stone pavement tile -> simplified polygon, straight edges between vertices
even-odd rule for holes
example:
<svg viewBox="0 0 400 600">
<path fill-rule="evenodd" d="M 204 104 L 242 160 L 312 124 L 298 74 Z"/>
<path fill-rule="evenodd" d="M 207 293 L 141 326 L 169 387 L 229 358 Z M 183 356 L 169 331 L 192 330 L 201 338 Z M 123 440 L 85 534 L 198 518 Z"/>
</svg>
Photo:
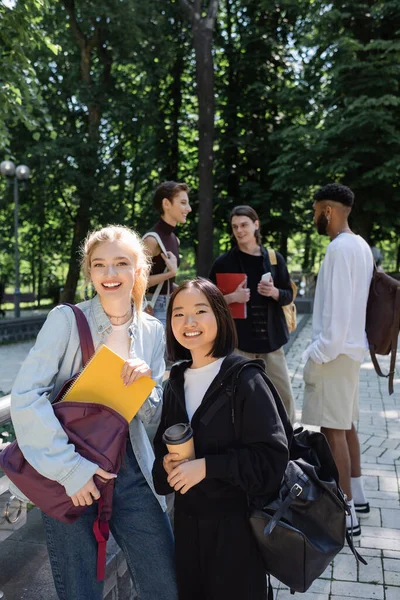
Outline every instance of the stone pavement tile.
<svg viewBox="0 0 400 600">
<path fill-rule="evenodd" d="M 380 457 L 384 452 L 386 450 L 379 446 L 367 446 L 366 450 L 362 450 L 362 458 L 363 460 L 365 456 Z"/>
<path fill-rule="evenodd" d="M 333 567 L 333 580 L 352 581 L 357 581 L 357 564 L 356 560 L 353 560 L 353 557 L 346 554 L 340 554 L 335 557 Z"/>
<path fill-rule="evenodd" d="M 371 490 L 379 490 L 378 483 L 379 485 L 378 476 L 365 475 L 367 473 L 363 473 L 363 480 L 364 488 L 366 491 Z"/>
<path fill-rule="evenodd" d="M 358 547 L 358 552 L 368 561 L 370 556 L 371 557 L 380 558 L 382 557 L 382 551 L 381 549 L 373 548 L 362 548 Z M 362 569 L 367 568 L 366 566 L 361 563 L 359 565 L 359 569 L 364 568 Z"/>
<path fill-rule="evenodd" d="M 371 436 L 368 440 L 368 445 L 373 446 L 381 446 L 386 440 L 387 439 L 386 436 L 384 437 Z"/>
<path fill-rule="evenodd" d="M 331 580 L 329 579 L 321 579 L 319 578 L 313 582 L 308 591 L 308 593 L 318 594 L 322 594 L 325 595 L 325 599 L 330 593 L 331 589 Z"/>
<path fill-rule="evenodd" d="M 399 485 L 396 478 L 393 477 L 379 476 L 379 489 L 383 491 L 388 491 L 399 492 Z"/>
<path fill-rule="evenodd" d="M 399 589 L 400 587 L 400 574 L 399 572 L 385 571 L 385 584 L 388 585 L 399 586 Z M 399 599 L 400 597 L 400 589 L 399 590 Z"/>
<path fill-rule="evenodd" d="M 326 600 L 329 596 L 326 594 L 315 594 L 308 591 L 308 592 L 301 594 L 301 600 Z M 296 596 L 291 595 L 289 589 L 279 589 L 276 596 L 276 600 L 293 600 Z"/>
<path fill-rule="evenodd" d="M 271 576 L 270 577 L 271 584 L 274 589 L 278 589 L 280 585 L 282 585 L 275 577 Z"/>
<path fill-rule="evenodd" d="M 332 598 L 336 595 L 355 598 L 371 599 L 384 600 L 384 590 L 382 585 L 376 585 L 365 583 L 352 582 L 336 581 L 332 581 Z"/>
<path fill-rule="evenodd" d="M 325 570 L 322 574 L 321 573 L 320 579 L 331 579 L 332 577 L 333 567 L 333 563 L 331 563 Z"/>
<path fill-rule="evenodd" d="M 400 551 L 400 541 L 398 540 L 386 538 L 369 537 L 363 533 L 360 543 L 360 548 L 371 548 Z M 362 551 L 360 550 L 360 551 L 362 555 Z"/>
<path fill-rule="evenodd" d="M 397 491 L 395 490 L 385 490 L 379 489 L 381 490 L 371 490 L 368 492 L 368 496 L 370 499 L 374 498 L 384 500 L 398 500 L 399 495 Z M 395 474 L 393 474 L 391 478 L 392 479 L 396 480 Z M 384 476 L 387 477 L 387 475 Z"/>
<path fill-rule="evenodd" d="M 390 558 L 399 559 L 400 561 L 400 551 L 384 550 L 383 551 L 383 557 L 386 558 Z"/>
<path fill-rule="evenodd" d="M 357 597 L 337 595 L 332 595 L 331 593 L 331 597 L 330 595 L 329 600 L 356 600 L 354 599 L 359 597 Z"/>
<path fill-rule="evenodd" d="M 389 527 L 377 527 L 369 526 L 366 524 L 363 529 L 363 535 L 370 537 L 375 537 L 381 539 L 394 539 L 400 542 L 400 531 L 396 529 L 393 529 Z"/>
<path fill-rule="evenodd" d="M 383 563 L 385 571 L 390 571 L 400 573 L 400 560 L 398 559 L 384 558 Z"/>
<path fill-rule="evenodd" d="M 365 444 L 371 437 L 371 435 L 367 434 L 360 433 L 358 434 L 360 445 L 361 445 Z"/>
<path fill-rule="evenodd" d="M 385 586 L 385 596 L 386 600 L 399 600 L 400 596 L 400 592 L 399 587 Z"/>
<path fill-rule="evenodd" d="M 400 506 L 399 509 L 381 509 L 382 522 L 382 526 L 391 528 L 400 529 Z"/>
<path fill-rule="evenodd" d="M 368 498 L 370 505 L 370 507 L 374 507 L 382 509 L 386 508 L 389 509 L 399 509 L 399 503 L 396 499 L 391 500 L 378 498 Z"/>
<path fill-rule="evenodd" d="M 368 557 L 367 561 L 368 565 L 359 564 L 358 582 L 383 584 L 383 577 L 382 558 L 376 558 Z"/>
<path fill-rule="evenodd" d="M 361 433 L 365 434 L 369 433 L 370 435 L 374 434 L 378 436 L 383 437 L 387 434 L 386 429 L 382 428 L 380 429 L 373 425 L 369 425 L 367 426 L 360 427 L 360 429 Z"/>
<path fill-rule="evenodd" d="M 13 383 L 22 363 L 26 357 L 33 344 L 33 340 L 28 342 L 16 343 L 14 344 L 0 345 L 0 390 L 6 394 L 10 392 Z"/>
<path fill-rule="evenodd" d="M 393 464 L 389 465 L 385 464 L 385 465 L 367 465 L 363 471 L 363 474 L 370 475 L 382 475 L 384 471 L 386 474 L 386 472 L 391 473 L 389 474 L 395 473 L 395 467 Z"/>
<path fill-rule="evenodd" d="M 386 449 L 383 454 L 379 457 L 378 463 L 383 462 L 381 463 L 389 464 L 394 461 L 400 459 L 400 448 L 398 449 Z"/>
<path fill-rule="evenodd" d="M 381 510 L 383 509 L 375 508 L 371 507 L 370 512 L 366 514 L 360 513 L 357 514 L 362 526 L 366 525 L 369 526 L 382 527 Z"/>
<path fill-rule="evenodd" d="M 361 457 L 362 469 L 365 464 L 377 464 L 377 460 L 376 457 L 367 455 L 365 453 L 361 455 Z"/>
<path fill-rule="evenodd" d="M 387 448 L 390 449 L 396 449 L 400 448 L 400 440 L 398 439 L 386 439 L 382 445 Z"/>
</svg>

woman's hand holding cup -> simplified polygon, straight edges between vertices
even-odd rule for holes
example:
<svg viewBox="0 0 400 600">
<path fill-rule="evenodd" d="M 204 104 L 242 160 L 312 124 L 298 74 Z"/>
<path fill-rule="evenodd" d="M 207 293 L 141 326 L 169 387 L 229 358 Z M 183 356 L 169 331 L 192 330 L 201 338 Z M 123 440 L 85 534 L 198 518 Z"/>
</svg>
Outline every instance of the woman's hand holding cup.
<svg viewBox="0 0 400 600">
<path fill-rule="evenodd" d="M 188 459 L 181 459 L 179 454 L 177 453 L 169 453 L 164 456 L 163 461 L 163 466 L 165 470 L 168 475 L 179 465 L 188 461 Z"/>
</svg>

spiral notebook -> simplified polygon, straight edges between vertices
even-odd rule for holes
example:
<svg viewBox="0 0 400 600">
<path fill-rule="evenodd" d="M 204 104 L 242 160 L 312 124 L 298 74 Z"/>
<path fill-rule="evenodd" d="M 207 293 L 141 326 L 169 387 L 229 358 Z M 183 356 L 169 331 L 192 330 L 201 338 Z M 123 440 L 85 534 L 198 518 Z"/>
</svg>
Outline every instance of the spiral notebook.
<svg viewBox="0 0 400 600">
<path fill-rule="evenodd" d="M 110 407 L 120 413 L 128 422 L 132 420 L 157 383 L 149 377 L 144 376 L 130 385 L 125 386 L 121 377 L 122 370 L 125 360 L 103 344 L 76 379 L 61 401 L 88 402 L 99 403 Z"/>
</svg>

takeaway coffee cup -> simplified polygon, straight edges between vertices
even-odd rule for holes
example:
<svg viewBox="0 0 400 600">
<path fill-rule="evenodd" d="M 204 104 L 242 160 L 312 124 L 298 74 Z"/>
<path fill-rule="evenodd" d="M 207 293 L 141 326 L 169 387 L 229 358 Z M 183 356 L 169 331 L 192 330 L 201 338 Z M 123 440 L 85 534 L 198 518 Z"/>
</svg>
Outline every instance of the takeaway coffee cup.
<svg viewBox="0 0 400 600">
<path fill-rule="evenodd" d="M 170 453 L 175 453 L 179 454 L 180 460 L 187 459 L 191 460 L 195 458 L 194 444 L 193 439 L 193 431 L 190 425 L 191 424 L 179 423 L 166 429 L 162 437 L 163 441 L 166 445 Z"/>
</svg>

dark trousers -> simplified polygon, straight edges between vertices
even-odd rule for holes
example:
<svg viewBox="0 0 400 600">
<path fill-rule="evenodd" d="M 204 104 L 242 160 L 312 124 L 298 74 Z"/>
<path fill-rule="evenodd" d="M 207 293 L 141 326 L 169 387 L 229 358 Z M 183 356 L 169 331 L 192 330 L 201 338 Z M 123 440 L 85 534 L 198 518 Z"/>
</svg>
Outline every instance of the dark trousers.
<svg viewBox="0 0 400 600">
<path fill-rule="evenodd" d="M 246 516 L 241 514 L 227 514 L 209 518 L 188 516 L 175 511 L 175 543 L 179 600 L 265 600 L 267 596 L 266 575 Z"/>
</svg>

